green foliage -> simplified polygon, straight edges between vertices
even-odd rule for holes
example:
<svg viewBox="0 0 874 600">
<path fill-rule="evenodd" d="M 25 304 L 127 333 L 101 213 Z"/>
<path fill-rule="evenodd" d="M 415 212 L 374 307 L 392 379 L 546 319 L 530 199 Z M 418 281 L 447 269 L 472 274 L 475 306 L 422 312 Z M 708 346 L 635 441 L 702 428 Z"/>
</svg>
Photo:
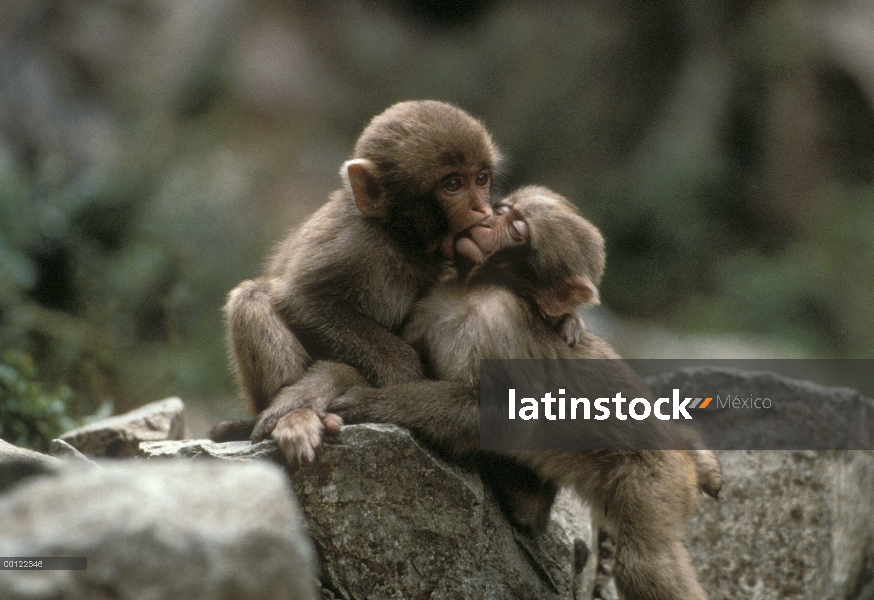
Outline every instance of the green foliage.
<svg viewBox="0 0 874 600">
<path fill-rule="evenodd" d="M 874 224 L 874 186 L 833 186 L 825 190 L 827 197 L 798 239 L 774 251 L 767 252 L 748 245 L 735 246 L 713 266 L 713 293 L 689 298 L 673 317 L 675 325 L 725 331 L 737 330 L 790 340 L 821 355 L 832 356 L 871 357 L 873 352 L 869 341 L 874 338 L 871 298 L 874 294 L 874 238 L 870 235 Z"/>
<path fill-rule="evenodd" d="M 9 350 L 5 352 L 0 359 L 0 438 L 17 446 L 32 448 L 41 451 L 46 451 L 50 441 L 78 424 L 67 413 L 67 403 L 73 394 L 69 388 L 61 386 L 51 391 L 47 390 L 37 379 L 36 367 L 31 357 L 21 352 Z"/>
</svg>

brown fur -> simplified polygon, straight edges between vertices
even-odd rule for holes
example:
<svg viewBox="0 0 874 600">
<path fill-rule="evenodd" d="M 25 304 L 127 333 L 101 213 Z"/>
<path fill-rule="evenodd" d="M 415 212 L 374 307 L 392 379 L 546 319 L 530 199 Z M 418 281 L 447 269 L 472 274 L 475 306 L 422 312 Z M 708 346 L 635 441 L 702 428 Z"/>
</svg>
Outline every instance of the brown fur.
<svg viewBox="0 0 874 600">
<path fill-rule="evenodd" d="M 529 188 L 516 195 L 513 207 L 531 228 L 528 246 L 503 257 L 498 250 L 472 278 L 463 274 L 443 284 L 417 304 L 404 331 L 404 338 L 423 352 L 433 376 L 443 381 L 408 383 L 380 389 L 354 388 L 328 406 L 351 422 L 369 421 L 390 422 L 405 426 L 452 453 L 463 456 L 479 451 L 478 379 L 480 358 L 620 358 L 604 340 L 584 331 L 580 345 L 571 349 L 540 316 L 536 306 L 519 293 L 523 285 L 511 269 L 514 259 L 521 270 L 531 264 L 548 271 L 534 273 L 529 281 L 557 283 L 578 276 L 597 283 L 603 263 L 603 246 L 596 248 L 592 257 L 580 257 L 567 249 L 604 243 L 567 203 L 536 188 Z M 505 454 L 536 473 L 546 487 L 514 496 L 516 518 L 534 520 L 542 517 L 544 499 L 551 503 L 550 486 L 570 486 L 600 512 L 617 541 L 615 581 L 624 598 L 639 600 L 701 600 L 707 598 L 697 581 L 682 540 L 684 524 L 693 510 L 699 489 L 716 495 L 722 483 L 720 467 L 712 453 L 698 449 L 697 437 L 688 430 L 667 424 L 660 433 L 674 438 L 676 445 L 690 450 L 664 451 L 522 451 Z M 638 390 L 642 397 L 651 396 L 644 383 L 620 361 L 609 361 L 617 369 L 610 376 L 624 378 L 620 388 Z"/>
<path fill-rule="evenodd" d="M 369 384 L 380 386 L 422 379 L 422 367 L 417 353 L 396 334 L 416 301 L 432 287 L 442 273 L 443 256 L 438 252 L 443 241 L 490 215 L 488 184 L 500 158 L 484 126 L 463 111 L 442 102 L 422 101 L 396 104 L 372 120 L 357 142 L 353 157 L 341 171 L 345 187 L 333 193 L 328 202 L 278 247 L 263 278 L 244 282 L 231 292 L 225 308 L 230 355 L 240 389 L 254 414 L 261 415 L 252 436 L 255 441 L 272 434 L 291 462 L 311 457 L 325 427 L 334 427 L 338 418 L 320 414 L 310 385 L 303 401 L 295 387 L 315 360 L 326 359 L 354 366 Z M 321 391 L 338 395 L 349 381 L 342 376 Z"/>
</svg>

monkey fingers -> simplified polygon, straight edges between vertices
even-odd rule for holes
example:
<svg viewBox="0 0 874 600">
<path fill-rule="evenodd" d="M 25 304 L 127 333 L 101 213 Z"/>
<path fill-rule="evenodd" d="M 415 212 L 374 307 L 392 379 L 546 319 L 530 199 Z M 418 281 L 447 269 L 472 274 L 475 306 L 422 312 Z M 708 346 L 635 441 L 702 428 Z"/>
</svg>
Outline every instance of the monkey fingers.
<svg viewBox="0 0 874 600">
<path fill-rule="evenodd" d="M 370 414 L 365 405 L 368 388 L 362 387 L 353 387 L 348 390 L 342 395 L 329 401 L 327 407 L 332 413 L 338 415 L 346 423 L 365 422 L 369 420 L 375 420 Z"/>
<path fill-rule="evenodd" d="M 287 413 L 279 419 L 272 433 L 272 437 L 279 447 L 289 465 L 293 466 L 311 462 L 315 457 L 316 448 L 320 445 L 323 434 L 326 428 L 322 418 L 315 410 L 308 408 L 297 408 Z"/>
<path fill-rule="evenodd" d="M 255 426 L 252 432 L 250 439 L 252 443 L 257 443 L 265 439 L 272 434 L 279 420 L 291 411 L 299 407 L 292 404 L 286 403 L 276 403 L 262 413 L 257 417 Z"/>
<path fill-rule="evenodd" d="M 558 327 L 558 331 L 561 337 L 569 347 L 574 348 L 580 345 L 585 337 L 587 330 L 586 324 L 580 315 L 576 312 L 566 314 L 562 317 Z"/>
</svg>

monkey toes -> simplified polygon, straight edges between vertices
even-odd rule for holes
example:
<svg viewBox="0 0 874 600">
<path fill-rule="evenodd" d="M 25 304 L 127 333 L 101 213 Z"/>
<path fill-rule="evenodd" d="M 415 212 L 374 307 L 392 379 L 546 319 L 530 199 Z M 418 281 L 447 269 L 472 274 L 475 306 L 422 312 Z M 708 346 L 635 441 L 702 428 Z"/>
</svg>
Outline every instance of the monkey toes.
<svg viewBox="0 0 874 600">
<path fill-rule="evenodd" d="M 250 438 L 252 443 L 259 443 L 272 434 L 278 422 L 288 412 L 268 409 L 259 415 L 257 419 Z"/>
<path fill-rule="evenodd" d="M 723 485 L 723 478 L 721 465 L 713 452 L 709 450 L 692 450 L 691 455 L 695 464 L 697 473 L 699 490 L 714 498 L 718 498 L 718 495 Z"/>
<path fill-rule="evenodd" d="M 342 420 L 338 415 L 329 414 L 321 416 L 315 411 L 309 408 L 298 408 L 287 413 L 278 420 L 272 432 L 272 437 L 282 452 L 288 464 L 293 466 L 314 461 L 316 448 L 320 445 L 324 431 L 337 432 L 342 424 Z"/>
</svg>

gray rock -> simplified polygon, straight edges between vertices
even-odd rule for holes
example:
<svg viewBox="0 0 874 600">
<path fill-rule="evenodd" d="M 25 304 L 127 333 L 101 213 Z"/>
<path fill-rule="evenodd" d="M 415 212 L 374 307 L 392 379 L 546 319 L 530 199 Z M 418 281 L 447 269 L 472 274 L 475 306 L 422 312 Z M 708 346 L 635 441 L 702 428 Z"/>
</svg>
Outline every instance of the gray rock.
<svg viewBox="0 0 874 600">
<path fill-rule="evenodd" d="M 319 550 L 324 597 L 351 598 L 428 597 L 462 598 L 553 598 L 589 600 L 597 565 L 590 511 L 570 493 L 559 493 L 547 533 L 533 538 L 511 527 L 493 499 L 476 474 L 441 460 L 415 440 L 407 430 L 389 425 L 360 425 L 344 427 L 339 435 L 328 437 L 315 462 L 292 473 L 309 530 Z M 264 458 L 283 460 L 272 440 L 255 445 L 244 442 L 216 443 L 205 439 L 180 442 L 142 442 L 141 453 L 150 458 L 205 457 L 241 460 Z"/>
<path fill-rule="evenodd" d="M 140 455 L 150 459 L 159 458 L 182 458 L 205 457 L 244 461 L 261 458 L 273 459 L 278 462 L 282 460 L 280 451 L 273 441 L 266 441 L 255 444 L 243 441 L 220 443 L 205 439 L 203 440 L 167 441 L 155 442 L 141 442 L 139 447 Z"/>
<path fill-rule="evenodd" d="M 28 449 L 20 448 L 0 439 L 0 493 L 27 477 L 55 472 L 64 465 L 60 460 Z"/>
<path fill-rule="evenodd" d="M 687 541 L 701 579 L 712 600 L 743 598 L 755 600 L 814 599 L 858 599 L 874 597 L 874 573 L 871 569 L 874 556 L 874 456 L 868 452 L 836 451 L 718 451 L 727 482 L 720 503 L 700 502 L 688 530 Z"/>
<path fill-rule="evenodd" d="M 725 484 L 720 502 L 700 501 L 688 530 L 688 544 L 703 585 L 713 600 L 744 598 L 753 600 L 822 599 L 874 599 L 874 451 L 717 451 L 724 470 Z M 678 386 L 687 394 L 713 394 L 715 389 L 749 389 L 764 397 L 816 394 L 833 408 L 830 418 L 811 425 L 821 427 L 824 438 L 845 434 L 831 426 L 843 422 L 869 401 L 848 389 L 819 387 L 768 374 L 749 374 L 718 370 L 692 372 L 677 372 L 652 381 L 655 393 L 661 395 Z M 755 427 L 749 427 L 749 442 L 754 444 L 761 432 Z"/>
<path fill-rule="evenodd" d="M 175 397 L 148 404 L 127 413 L 99 421 L 63 434 L 60 439 L 66 442 L 86 455 L 100 457 L 123 457 L 136 455 L 139 451 L 139 443 L 144 441 L 179 440 L 184 437 L 183 404 L 180 399 Z"/>
<path fill-rule="evenodd" d="M 721 396 L 723 402 L 727 393 L 742 398 L 768 398 L 772 400 L 772 408 L 756 410 L 709 409 L 695 412 L 694 421 L 711 448 L 731 450 L 740 449 L 822 450 L 874 448 L 874 401 L 849 388 L 829 388 L 764 372 L 751 372 L 709 367 L 685 369 L 647 379 L 657 396 L 669 396 L 674 388 L 680 389 L 684 396 L 711 397 Z M 767 368 L 767 361 L 756 361 L 763 368 Z M 814 361 L 804 361 L 812 367 L 816 367 Z"/>
<path fill-rule="evenodd" d="M 89 459 L 83 454 L 66 442 L 60 439 L 55 439 L 50 442 L 49 453 L 50 455 L 70 463 L 78 464 L 94 468 L 100 468 L 95 462 Z"/>
<path fill-rule="evenodd" d="M 266 461 L 240 464 L 201 461 L 145 462 L 104 463 L 104 469 L 62 473 L 29 481 L 0 498 L 0 556 L 87 556 L 87 570 L 63 571 L 22 571 L 0 570 L 0 599 L 32 600 L 53 599 L 73 600 L 98 598 L 201 599 L 312 599 L 316 597 L 314 559 L 285 472 Z"/>
<path fill-rule="evenodd" d="M 294 485 L 321 561 L 323 586 L 340 598 L 585 598 L 594 581 L 593 536 L 589 511 L 568 496 L 561 499 L 547 533 L 533 538 L 511 527 L 476 474 L 445 462 L 426 449 L 404 429 L 386 425 L 346 426 L 338 436 L 327 438 L 316 460 L 293 474 Z"/>
</svg>

